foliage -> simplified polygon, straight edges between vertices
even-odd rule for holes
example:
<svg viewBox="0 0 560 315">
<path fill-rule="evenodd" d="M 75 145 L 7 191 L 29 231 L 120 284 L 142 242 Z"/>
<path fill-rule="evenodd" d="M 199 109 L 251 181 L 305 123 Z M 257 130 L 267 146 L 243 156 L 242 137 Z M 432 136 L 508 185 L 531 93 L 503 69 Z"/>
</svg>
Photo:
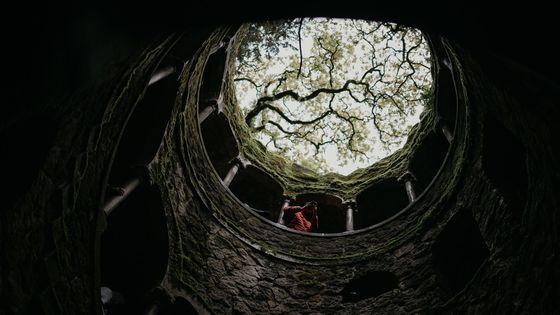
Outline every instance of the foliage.
<svg viewBox="0 0 560 315">
<path fill-rule="evenodd" d="M 251 25 L 237 53 L 234 77 L 237 100 L 243 112 L 246 122 L 252 129 L 255 137 L 271 151 L 280 153 L 299 164 L 323 173 L 334 170 L 334 165 L 355 167 L 338 168 L 338 172 L 350 172 L 359 167 L 365 167 L 393 152 L 404 144 L 411 127 L 418 122 L 418 118 L 431 93 L 430 53 L 423 36 L 419 30 L 388 23 L 380 23 L 356 20 L 318 19 L 298 19 L 290 21 Z"/>
</svg>

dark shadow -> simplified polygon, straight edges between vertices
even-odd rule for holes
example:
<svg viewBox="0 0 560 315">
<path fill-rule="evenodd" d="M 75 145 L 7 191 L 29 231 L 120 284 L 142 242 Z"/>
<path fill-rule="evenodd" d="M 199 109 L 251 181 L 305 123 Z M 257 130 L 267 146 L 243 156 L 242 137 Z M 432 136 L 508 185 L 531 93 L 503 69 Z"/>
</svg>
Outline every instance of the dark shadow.
<svg viewBox="0 0 560 315">
<path fill-rule="evenodd" d="M 489 255 L 489 251 L 482 237 L 477 224 L 469 210 L 463 210 L 453 216 L 438 236 L 433 246 L 433 262 L 435 270 L 439 273 L 440 279 L 444 288 L 454 295 L 461 291 L 473 277 L 476 272 Z"/>
<path fill-rule="evenodd" d="M 450 130 L 453 131 L 457 109 L 457 98 L 452 73 L 448 66 L 450 62 L 443 47 L 441 47 L 441 51 L 437 52 L 440 60 L 439 66 L 440 66 L 436 84 L 437 84 L 437 99 L 436 103 L 437 105 L 436 112 L 441 119 L 446 122 Z M 443 136 L 439 130 L 439 136 Z"/>
<path fill-rule="evenodd" d="M 482 166 L 484 171 L 491 183 L 503 196 L 508 206 L 514 213 L 519 218 L 525 205 L 528 186 L 527 170 L 526 165 L 526 150 L 521 141 L 507 129 L 494 116 L 488 115 L 484 123 L 483 151 L 482 156 Z"/>
<path fill-rule="evenodd" d="M 101 286 L 111 288 L 116 296 L 121 296 L 118 302 L 107 305 L 107 309 L 112 314 L 137 314 L 145 307 L 143 299 L 145 294 L 160 283 L 166 271 L 168 255 L 168 240 L 166 220 L 159 191 L 154 187 L 142 183 L 124 199 L 110 215 L 107 220 L 107 227 L 101 237 L 100 267 L 101 271 Z M 148 165 L 154 158 L 161 144 L 170 117 L 178 87 L 176 72 L 150 85 L 142 98 L 136 105 L 125 127 L 116 152 L 109 178 L 109 186 L 124 187 L 132 178 L 147 179 L 147 169 L 138 165 Z M 108 190 L 106 202 L 113 197 L 116 192 Z M 164 60 L 163 67 L 168 66 Z"/>
<path fill-rule="evenodd" d="M 396 277 L 393 273 L 386 271 L 372 271 L 361 277 L 352 279 L 341 292 L 343 298 L 342 302 L 355 302 L 369 298 L 376 297 L 384 293 L 397 288 L 398 282 Z"/>
<path fill-rule="evenodd" d="M 354 223 L 355 229 L 362 229 L 382 221 L 394 215 L 403 209 L 409 204 L 404 185 L 400 183 L 395 179 L 391 178 L 377 183 L 366 189 L 356 197 L 357 211 L 354 216 Z"/>
<path fill-rule="evenodd" d="M 209 56 L 209 58 L 205 66 L 200 88 L 198 109 L 199 113 L 207 106 L 213 104 L 218 100 L 221 90 L 227 56 L 226 45 Z"/>
<path fill-rule="evenodd" d="M 161 315 L 195 315 L 199 314 L 193 306 L 189 301 L 181 297 L 176 297 L 173 303 L 162 308 L 158 314 Z"/>
<path fill-rule="evenodd" d="M 225 116 L 221 114 L 211 114 L 200 126 L 205 148 L 208 155 L 215 169 L 222 180 L 228 172 L 231 166 L 229 162 L 235 158 L 239 153 L 233 132 Z"/>
<path fill-rule="evenodd" d="M 424 191 L 435 176 L 443 163 L 449 147 L 449 144 L 445 137 L 440 133 L 436 133 L 430 132 L 422 141 L 422 143 L 414 153 L 409 165 L 409 168 L 415 176 L 417 180 L 414 184 L 416 195 L 420 195 Z"/>
<path fill-rule="evenodd" d="M 3 161 L 1 164 L 1 170 L 4 180 L 4 184 L 2 190 L 4 208 L 11 208 L 18 199 L 22 197 L 31 187 L 39 171 L 46 161 L 47 156 L 51 147 L 58 128 L 52 120 L 45 116 L 35 115 L 29 117 L 18 119 L 16 123 L 3 127 L 0 131 L 0 135 Z"/>
<path fill-rule="evenodd" d="M 319 221 L 319 229 L 315 232 L 320 233 L 338 233 L 346 231 L 346 210 L 342 204 L 342 199 L 336 196 L 318 193 L 310 193 L 306 194 L 297 195 L 295 201 L 290 204 L 302 206 L 309 201 L 316 201 L 318 205 L 317 209 L 317 213 Z M 285 216 L 284 221 L 288 223 L 291 219 Z"/>
<path fill-rule="evenodd" d="M 167 55 L 166 58 L 173 61 L 178 65 L 182 65 L 186 63 L 191 61 L 190 59 L 203 44 L 208 38 L 215 29 L 212 25 L 201 24 L 196 26 L 196 32 L 186 32 L 182 34 L 180 38 L 177 42 L 172 48 Z"/>
<path fill-rule="evenodd" d="M 239 200 L 258 211 L 262 215 L 270 220 L 276 221 L 281 206 L 283 189 L 271 176 L 254 166 L 248 165 L 245 169 L 241 168 L 233 180 L 229 187 L 231 191 Z"/>
<path fill-rule="evenodd" d="M 148 87 L 143 97 L 136 106 L 126 126 L 120 141 L 112 168 L 112 171 L 109 182 L 112 185 L 120 185 L 124 178 L 129 177 L 128 170 L 131 165 L 146 165 L 150 163 L 155 156 L 161 144 L 171 113 L 174 104 L 178 86 L 177 77 L 177 73 L 173 73 Z"/>
<path fill-rule="evenodd" d="M 101 284 L 123 294 L 128 304 L 140 298 L 147 292 L 160 284 L 166 272 L 168 260 L 168 239 L 166 219 L 159 191 L 154 187 L 142 183 L 108 218 L 107 227 L 101 238 Z"/>
</svg>

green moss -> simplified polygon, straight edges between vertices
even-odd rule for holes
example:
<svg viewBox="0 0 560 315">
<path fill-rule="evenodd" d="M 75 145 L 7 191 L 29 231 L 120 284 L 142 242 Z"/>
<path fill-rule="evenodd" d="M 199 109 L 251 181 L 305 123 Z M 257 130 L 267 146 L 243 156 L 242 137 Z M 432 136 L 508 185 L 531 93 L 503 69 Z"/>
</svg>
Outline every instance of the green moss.
<svg viewBox="0 0 560 315">
<path fill-rule="evenodd" d="M 454 145 L 455 149 L 449 159 L 454 167 L 447 167 L 438 182 L 438 193 L 426 197 L 414 208 L 423 210 L 404 220 L 406 227 L 398 231 L 380 229 L 344 236 L 348 249 L 343 253 L 335 246 L 337 239 L 315 237 L 293 233 L 274 228 L 264 220 L 256 220 L 250 227 L 242 223 L 256 216 L 244 209 L 227 188 L 223 186 L 205 151 L 197 118 L 199 90 L 205 65 L 213 49 L 228 32 L 225 28 L 216 31 L 193 57 L 182 73 L 179 92 L 157 164 L 151 170 L 152 179 L 164 187 L 171 212 L 179 207 L 178 188 L 169 178 L 174 176 L 178 165 L 185 172 L 185 185 L 191 185 L 217 222 L 239 240 L 266 255 L 310 265 L 336 265 L 353 263 L 381 256 L 424 232 L 429 224 L 437 215 L 461 177 L 461 168 L 465 159 L 463 143 L 467 133 L 461 133 Z M 234 133 L 240 152 L 257 167 L 274 177 L 289 196 L 308 192 L 332 194 L 344 198 L 353 198 L 369 186 L 386 179 L 399 177 L 409 168 L 411 159 L 428 134 L 434 131 L 436 118 L 433 98 L 422 115 L 420 123 L 413 127 L 404 148 L 367 168 L 359 170 L 347 176 L 332 173 L 320 176 L 313 172 L 295 166 L 281 157 L 266 151 L 264 147 L 254 139 L 235 102 L 233 86 L 229 77 L 224 84 L 224 113 Z M 181 268 L 181 273 L 190 271 L 182 269 L 188 262 L 180 257 L 194 255 L 201 256 L 188 258 L 190 263 L 196 265 L 196 260 L 207 256 L 208 244 L 201 240 L 199 244 L 191 244 L 195 253 L 184 253 L 184 242 L 177 239 L 180 264 L 172 268 Z M 172 213 L 177 238 L 186 237 L 184 230 L 190 222 Z M 305 250 L 306 246 L 323 243 L 326 248 L 321 252 L 312 252 Z M 277 246 L 283 242 L 299 244 L 293 247 Z M 234 244 L 222 244 L 227 248 Z M 272 241 L 266 237 L 275 237 Z M 462 102 L 467 98 L 462 96 Z"/>
</svg>

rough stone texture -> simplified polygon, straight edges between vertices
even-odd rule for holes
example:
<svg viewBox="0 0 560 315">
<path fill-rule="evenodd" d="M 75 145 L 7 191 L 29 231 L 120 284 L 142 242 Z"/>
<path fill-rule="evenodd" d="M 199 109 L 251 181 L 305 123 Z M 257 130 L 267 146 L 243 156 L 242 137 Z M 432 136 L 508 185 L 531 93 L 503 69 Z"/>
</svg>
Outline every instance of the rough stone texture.
<svg viewBox="0 0 560 315">
<path fill-rule="evenodd" d="M 280 313 L 297 310 L 303 313 L 336 313 L 377 312 L 388 313 L 426 310 L 426 290 L 431 290 L 429 310 L 444 303 L 445 294 L 438 286 L 436 273 L 430 265 L 431 243 L 443 225 L 429 228 L 430 217 L 422 214 L 439 213 L 434 206 L 443 203 L 442 195 L 433 194 L 415 208 L 414 212 L 395 220 L 379 229 L 340 237 L 321 237 L 294 233 L 276 226 L 241 207 L 219 181 L 202 151 L 196 151 L 201 138 L 195 134 L 183 136 L 183 129 L 172 127 L 152 169 L 153 180 L 163 187 L 172 188 L 164 198 L 170 224 L 171 256 L 168 275 L 162 286 L 173 295 L 180 296 L 197 297 L 199 308 L 214 313 Z M 342 289 L 352 280 L 366 275 L 370 271 L 388 271 L 394 273 L 400 285 L 393 290 L 358 302 L 342 302 Z M 220 32 L 200 51 L 201 64 L 191 63 L 185 73 L 185 88 L 180 94 L 187 102 L 177 101 L 178 105 L 186 104 L 186 126 L 196 132 L 198 128 L 189 121 L 188 116 L 196 114 L 196 79 L 203 71 L 204 57 L 211 49 L 212 41 L 219 42 Z M 179 125 L 183 116 L 173 122 Z M 193 194 L 192 189 L 199 189 L 198 194 Z M 462 155 L 459 148 L 457 160 Z M 448 170 L 458 171 L 458 166 Z M 422 233 L 430 234 L 422 239 Z M 188 145 L 182 144 L 186 138 Z"/>
<path fill-rule="evenodd" d="M 465 179 L 463 188 L 457 196 L 457 204 L 472 210 L 491 253 L 489 260 L 481 269 L 467 290 L 449 302 L 446 310 L 461 313 L 524 313 L 551 314 L 560 311 L 557 299 L 559 288 L 559 270 L 555 267 L 559 262 L 558 238 L 559 234 L 558 215 L 550 209 L 558 209 L 558 194 L 553 193 L 559 183 L 557 142 L 553 138 L 559 134 L 558 125 L 551 122 L 558 114 L 558 95 L 542 87 L 548 83 L 537 80 L 531 73 L 525 72 L 513 65 L 488 58 L 483 71 L 469 56 L 463 53 L 469 96 L 475 110 L 475 121 L 482 122 L 485 116 L 492 115 L 526 148 L 526 171 L 528 175 L 528 197 L 523 204 L 512 204 L 488 178 L 482 162 L 482 142 L 484 130 L 492 130 L 486 125 L 473 130 L 473 146 L 470 163 L 472 167 Z M 514 170 L 503 179 L 521 185 L 513 175 L 519 170 Z M 514 82 L 506 79 L 514 74 L 520 78 Z M 525 151 L 513 153 L 525 156 Z"/>
<path fill-rule="evenodd" d="M 63 313 L 72 314 L 89 313 L 96 309 L 99 291 L 96 287 L 94 270 L 96 261 L 94 246 L 98 229 L 98 220 L 104 220 L 100 213 L 100 200 L 104 195 L 103 182 L 120 130 L 119 126 L 123 126 L 128 112 L 142 93 L 152 71 L 169 43 L 165 42 L 144 51 L 135 62 L 132 58 L 120 66 L 125 72 L 117 71 L 107 78 L 107 82 L 98 86 L 95 94 L 88 94 L 84 97 L 71 99 L 60 109 L 60 126 L 46 160 L 28 192 L 17 201 L 14 206 L 5 213 L 3 218 L 3 255 L 6 259 L 2 267 L 6 275 L 5 291 L 6 299 L 10 304 L 6 306 L 6 312 L 20 314 L 56 314 Z"/>
<path fill-rule="evenodd" d="M 192 125 L 188 121 L 195 111 L 197 79 L 202 73 L 205 63 L 191 63 L 185 71 L 174 114 L 156 161 L 150 170 L 151 181 L 161 189 L 167 219 L 170 243 L 168 272 L 160 288 L 170 300 L 184 298 L 203 314 L 275 314 L 292 313 L 315 314 L 401 314 L 551 314 L 560 313 L 560 305 L 557 299 L 560 284 L 558 194 L 560 184 L 558 136 L 558 88 L 515 65 L 485 55 L 471 54 L 453 45 L 459 76 L 459 99 L 467 105 L 464 134 L 458 139 L 453 156 L 440 178 L 415 206 L 395 220 L 375 229 L 345 236 L 323 237 L 294 233 L 266 221 L 239 205 L 219 181 L 207 160 L 197 158 L 196 139 L 186 138 Z M 12 208 L 2 211 L 1 312 L 8 314 L 84 314 L 99 311 L 95 264 L 99 206 L 117 136 L 163 50 L 159 47 L 150 49 L 135 62 L 130 61 L 104 83 L 84 94 L 90 97 L 67 100 L 57 117 L 60 127 L 44 164 L 25 195 L 20 196 Z M 471 211 L 489 251 L 489 256 L 463 290 L 454 295 L 445 287 L 444 280 L 432 262 L 432 246 L 448 222 L 460 211 Z M 485 132 L 493 129 L 483 125 L 490 115 L 515 137 L 526 150 L 527 193 L 523 204 L 513 204 L 494 182 L 483 162 Z M 351 280 L 367 275 L 371 271 L 387 271 L 394 274 L 398 282 L 397 288 L 367 299 L 351 303 L 342 302 L 342 291 Z M 207 58 L 208 46 L 204 46 L 194 59 Z M 218 39 L 220 35 L 210 38 L 209 43 Z"/>
<path fill-rule="evenodd" d="M 549 262 L 535 271 L 548 294 L 533 295 L 522 287 L 528 285 L 534 288 L 539 286 L 533 278 L 517 274 L 517 270 L 526 270 L 540 265 L 538 260 L 521 259 L 532 254 L 530 238 L 518 246 L 512 246 L 510 242 L 519 240 L 517 227 L 502 196 L 488 181 L 481 166 L 481 146 L 484 127 L 482 123 L 489 107 L 496 107 L 486 99 L 506 105 L 490 82 L 480 87 L 484 77 L 465 51 L 454 55 L 460 102 L 466 103 L 469 109 L 465 117 L 477 123 L 463 127 L 467 133 L 456 134 L 455 155 L 429 193 L 404 215 L 379 228 L 360 233 L 338 237 L 317 237 L 290 232 L 262 219 L 239 206 L 229 195 L 229 191 L 210 173 L 203 175 L 210 167 L 197 151 L 199 137 L 190 133 L 187 121 L 186 137 L 174 137 L 180 141 L 185 138 L 189 144 L 182 146 L 181 153 L 186 160 L 167 164 L 182 170 L 162 169 L 163 174 L 173 172 L 187 173 L 204 206 L 192 200 L 172 198 L 175 205 L 190 204 L 186 217 L 174 217 L 175 227 L 182 236 L 176 245 L 182 253 L 169 266 L 170 271 L 176 270 L 179 281 L 170 276 L 166 281 L 168 289 L 178 291 L 177 295 L 197 296 L 203 308 L 212 313 L 281 313 L 285 312 L 314 313 L 411 313 L 450 312 L 469 313 L 488 312 L 499 313 L 506 312 L 523 313 L 532 310 L 547 314 L 557 309 L 553 295 L 557 285 L 545 280 L 558 278 L 553 269 L 557 249 L 550 240 L 540 239 L 548 245 L 543 262 Z M 466 286 L 454 296 L 445 285 L 445 277 L 436 270 L 432 262 L 432 245 L 449 220 L 459 211 L 472 211 L 490 254 Z M 369 271 L 390 271 L 398 278 L 399 287 L 375 297 L 352 303 L 343 303 L 341 292 L 351 280 L 365 275 Z M 196 93 L 192 93 L 193 80 L 203 71 L 202 64 L 193 66 L 185 92 L 186 117 L 196 109 Z M 162 155 L 170 156 L 178 149 L 175 143 L 162 151 Z M 493 299 L 488 287 L 498 292 Z M 549 232 L 558 233 L 553 224 Z M 519 246 L 527 251 L 520 253 Z M 532 211 L 529 204 L 525 211 Z"/>
</svg>

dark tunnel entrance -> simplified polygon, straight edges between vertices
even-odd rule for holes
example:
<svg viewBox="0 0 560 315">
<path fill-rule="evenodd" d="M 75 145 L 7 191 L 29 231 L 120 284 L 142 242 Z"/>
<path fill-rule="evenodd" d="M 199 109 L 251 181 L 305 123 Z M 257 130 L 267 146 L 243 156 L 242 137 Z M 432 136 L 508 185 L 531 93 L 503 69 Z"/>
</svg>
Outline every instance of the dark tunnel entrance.
<svg viewBox="0 0 560 315">
<path fill-rule="evenodd" d="M 107 227 L 101 238 L 101 286 L 110 288 L 114 292 L 122 294 L 124 300 L 120 306 L 118 301 L 114 301 L 115 305 L 111 306 L 115 309 L 131 311 L 141 306 L 144 295 L 160 283 L 166 272 L 168 260 L 168 243 L 167 224 L 159 191 L 154 187 L 146 185 L 141 185 L 125 200 L 121 204 L 118 210 L 112 213 L 107 223 Z"/>
<path fill-rule="evenodd" d="M 363 276 L 355 278 L 350 281 L 341 292 L 343 298 L 343 302 L 356 302 L 365 299 L 375 297 L 392 290 L 396 288 L 398 283 L 396 276 L 392 273 L 387 271 L 372 271 Z"/>
<path fill-rule="evenodd" d="M 396 214 L 403 209 L 409 204 L 406 193 L 402 185 L 395 179 L 388 179 L 373 185 L 360 193 L 356 199 L 358 211 L 355 219 L 356 229 L 361 229 L 383 221 Z"/>
<path fill-rule="evenodd" d="M 481 234 L 477 224 L 470 211 L 464 209 L 453 216 L 438 236 L 433 247 L 433 263 L 435 268 L 440 274 L 443 285 L 453 295 L 461 291 L 473 277 L 478 269 L 489 255 L 489 250 Z"/>
</svg>

